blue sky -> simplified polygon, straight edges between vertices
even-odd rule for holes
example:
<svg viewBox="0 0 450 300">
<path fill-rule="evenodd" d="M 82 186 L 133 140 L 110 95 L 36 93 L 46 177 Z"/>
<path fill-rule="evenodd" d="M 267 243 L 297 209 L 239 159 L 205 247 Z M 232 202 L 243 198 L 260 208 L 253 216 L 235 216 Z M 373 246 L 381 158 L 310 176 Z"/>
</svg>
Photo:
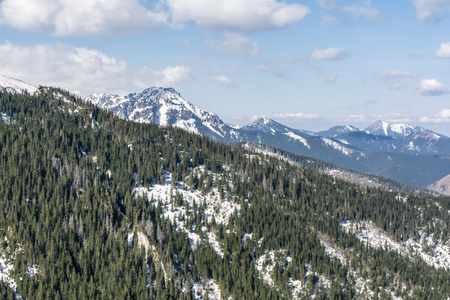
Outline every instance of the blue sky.
<svg viewBox="0 0 450 300">
<path fill-rule="evenodd" d="M 400 122 L 432 129 L 450 136 L 450 0 L 378 1 L 348 1 L 328 0 L 306 1 L 248 0 L 162 0 L 158 1 L 134 0 L 3 0 L 0 4 L 0 74 L 20 79 L 29 83 L 59 86 L 85 97 L 92 93 L 111 92 L 121 94 L 140 91 L 151 86 L 174 87 L 191 103 L 216 113 L 226 122 L 244 125 L 261 114 L 292 127 L 317 131 L 336 125 L 350 124 L 363 129 L 378 118 L 391 123 Z"/>
</svg>

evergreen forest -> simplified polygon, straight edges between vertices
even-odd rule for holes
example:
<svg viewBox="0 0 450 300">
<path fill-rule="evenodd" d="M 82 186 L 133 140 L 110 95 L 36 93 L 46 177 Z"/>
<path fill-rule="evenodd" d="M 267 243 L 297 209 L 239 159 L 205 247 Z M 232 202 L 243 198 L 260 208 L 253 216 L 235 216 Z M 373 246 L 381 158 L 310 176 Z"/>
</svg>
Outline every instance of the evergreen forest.
<svg viewBox="0 0 450 300">
<path fill-rule="evenodd" d="M 60 89 L 41 86 L 35 95 L 0 93 L 0 112 L 7 116 L 0 126 L 0 252 L 13 266 L 10 276 L 15 282 L 15 288 L 7 282 L 0 284 L 1 299 L 159 299 L 210 299 L 210 293 L 193 288 L 213 281 L 219 289 L 221 299 L 389 299 L 447 299 L 450 295 L 450 274 L 448 269 L 429 265 L 417 255 L 405 255 L 386 246 L 372 247 L 342 227 L 343 222 L 372 224 L 400 243 L 409 239 L 419 240 L 425 235 L 444 242 L 449 240 L 450 198 L 408 194 L 400 191 L 360 186 L 319 172 L 315 166 L 302 166 L 237 145 L 224 144 L 172 127 L 162 127 L 123 120 Z M 214 197 L 222 205 L 234 203 L 225 221 L 220 210 L 211 214 L 206 202 L 192 202 L 182 196 L 188 193 Z M 135 191 L 167 184 L 170 176 L 170 203 Z M 323 240 L 345 255 L 345 261 L 327 254 Z M 208 233 L 214 233 L 220 252 L 209 242 Z M 164 217 L 170 213 L 176 214 L 173 218 Z M 302 287 L 293 290 L 294 282 Z"/>
</svg>

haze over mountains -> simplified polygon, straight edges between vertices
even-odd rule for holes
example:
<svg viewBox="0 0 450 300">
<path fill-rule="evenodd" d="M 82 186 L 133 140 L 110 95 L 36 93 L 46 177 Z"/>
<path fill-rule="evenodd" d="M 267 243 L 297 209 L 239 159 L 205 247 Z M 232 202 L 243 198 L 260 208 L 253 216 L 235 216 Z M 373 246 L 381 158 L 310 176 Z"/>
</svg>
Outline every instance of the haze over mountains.
<svg viewBox="0 0 450 300">
<path fill-rule="evenodd" d="M 120 96 L 109 93 L 91 95 L 84 100 L 111 111 L 122 118 L 144 123 L 152 123 L 165 126 L 172 125 L 194 133 L 205 135 L 222 142 L 240 143 L 245 142 L 265 144 L 298 154 L 312 157 L 354 170 L 381 175 L 414 186 L 425 187 L 449 175 L 450 165 L 450 138 L 421 127 L 415 127 L 405 124 L 391 124 L 381 121 L 376 121 L 364 130 L 349 125 L 332 127 L 328 130 L 315 133 L 310 131 L 294 129 L 279 123 L 266 117 L 261 117 L 243 127 L 229 125 L 222 121 L 219 116 L 196 106 L 187 101 L 175 90 L 171 88 L 151 87 L 140 93 L 133 93 L 126 96 Z M 0 86 L 11 91 L 25 90 L 31 94 L 36 88 L 17 80 L 2 75 Z"/>
</svg>

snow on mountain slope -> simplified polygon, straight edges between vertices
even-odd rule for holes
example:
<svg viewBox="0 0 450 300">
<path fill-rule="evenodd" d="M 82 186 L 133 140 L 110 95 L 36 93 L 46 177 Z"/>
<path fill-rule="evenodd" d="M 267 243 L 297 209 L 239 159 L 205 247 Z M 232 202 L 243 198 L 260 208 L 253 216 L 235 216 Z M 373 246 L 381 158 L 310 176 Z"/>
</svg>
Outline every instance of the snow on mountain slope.
<svg viewBox="0 0 450 300">
<path fill-rule="evenodd" d="M 450 196 L 450 174 L 440 180 L 428 186 L 428 188 L 441 194 L 444 195 Z"/>
<path fill-rule="evenodd" d="M 349 156 L 355 152 L 354 149 L 352 149 L 345 144 L 337 142 L 337 141 L 327 138 L 321 138 L 321 139 L 326 145 L 331 147 L 339 151 L 348 156 Z"/>
<path fill-rule="evenodd" d="M 317 131 L 317 135 L 330 138 L 334 138 L 345 133 L 352 132 L 357 132 L 361 130 L 351 125 L 345 125 L 343 126 L 335 126 L 327 130 L 318 132 Z"/>
<path fill-rule="evenodd" d="M 312 132 L 304 130 L 299 130 L 288 127 L 273 120 L 265 116 L 262 116 L 247 125 L 240 128 L 245 131 L 251 131 L 269 133 L 289 133 L 291 132 L 297 135 L 315 136 L 316 135 Z"/>
<path fill-rule="evenodd" d="M 390 237 L 382 230 L 376 226 L 371 222 L 360 221 L 359 223 L 353 223 L 346 221 L 341 224 L 341 225 L 345 231 L 355 234 L 358 239 L 374 248 L 385 247 L 390 250 L 397 252 L 412 259 L 416 256 L 420 257 L 427 264 L 436 268 L 450 269 L 450 241 L 442 241 L 433 237 L 433 235 L 426 237 L 425 236 L 424 232 L 420 232 L 421 236 L 420 240 L 416 241 L 411 238 L 401 243 L 394 240 Z"/>
<path fill-rule="evenodd" d="M 392 124 L 382 121 L 378 120 L 365 129 L 367 133 L 375 135 L 381 135 L 393 137 L 406 137 L 412 133 L 416 133 L 424 129 L 417 127 L 415 128 L 407 124 L 402 124 L 400 123 L 396 124 Z"/>
<path fill-rule="evenodd" d="M 106 109 L 113 112 L 122 118 L 128 119 L 144 123 L 153 123 L 158 125 L 167 126 L 172 125 L 189 131 L 193 133 L 211 135 L 217 138 L 224 137 L 230 129 L 217 115 L 195 106 L 182 98 L 180 94 L 171 88 L 152 87 L 140 93 L 133 93 L 126 96 L 119 96 L 108 93 L 104 94 L 93 94 L 84 100 L 97 105 L 101 108 Z"/>
<path fill-rule="evenodd" d="M 37 89 L 37 88 L 29 84 L 24 82 L 7 76 L 1 75 L 0 76 L 0 91 L 6 92 L 9 93 L 22 93 L 25 91 L 29 93 L 30 94 L 34 94 L 34 93 Z"/>
</svg>

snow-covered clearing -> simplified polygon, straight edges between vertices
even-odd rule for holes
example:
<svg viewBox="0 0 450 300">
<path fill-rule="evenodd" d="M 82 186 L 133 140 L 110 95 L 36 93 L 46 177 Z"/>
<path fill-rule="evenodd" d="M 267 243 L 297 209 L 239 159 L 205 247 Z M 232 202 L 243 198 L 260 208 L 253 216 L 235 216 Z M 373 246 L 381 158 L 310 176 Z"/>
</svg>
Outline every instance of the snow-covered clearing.
<svg viewBox="0 0 450 300">
<path fill-rule="evenodd" d="M 189 190 L 185 183 L 179 182 L 172 182 L 172 176 L 169 172 L 164 175 L 166 179 L 164 184 L 156 184 L 148 188 L 142 187 L 137 187 L 134 189 L 135 195 L 146 197 L 151 201 L 153 205 L 162 205 L 162 215 L 173 223 L 177 230 L 181 230 L 187 233 L 191 243 L 194 247 L 200 242 L 206 239 L 220 256 L 224 256 L 213 230 L 208 230 L 203 222 L 211 222 L 214 218 L 216 223 L 226 225 L 231 215 L 235 212 L 239 212 L 240 206 L 233 197 L 229 197 L 225 194 L 224 199 L 221 199 L 220 194 L 216 186 L 205 193 L 198 190 L 194 191 Z M 188 214 L 193 214 L 195 209 L 197 214 L 201 206 L 205 207 L 205 220 L 202 219 L 201 231 L 203 236 L 200 238 L 198 230 L 194 232 L 195 225 L 191 228 L 186 228 L 186 218 Z M 222 175 L 213 174 L 213 178 L 217 178 Z"/>
<path fill-rule="evenodd" d="M 276 263 L 281 267 L 289 266 L 293 259 L 288 255 L 286 250 L 279 250 L 277 251 L 266 251 L 265 255 L 260 256 L 256 261 L 256 268 L 262 279 L 266 284 L 273 287 L 274 285 L 274 281 L 272 276 Z M 295 280 L 289 277 L 288 285 L 291 291 L 291 295 L 293 299 L 298 299 L 298 297 L 305 293 L 307 288 L 306 284 L 308 276 L 312 274 L 317 276 L 319 278 L 314 286 L 315 290 L 319 285 L 325 288 L 329 288 L 331 285 L 328 279 L 313 272 L 308 265 L 304 280 Z"/>
<path fill-rule="evenodd" d="M 221 292 L 219 287 L 215 281 L 211 279 L 203 283 L 198 282 L 194 284 L 192 290 L 194 297 L 195 300 L 203 300 L 207 293 L 209 298 L 211 300 L 220 300 L 221 298 Z"/>
<path fill-rule="evenodd" d="M 390 249 L 388 250 L 396 251 L 402 255 L 412 258 L 417 256 L 423 259 L 427 264 L 436 268 L 444 268 L 448 270 L 450 269 L 450 241 L 446 241 L 445 244 L 440 240 L 433 238 L 433 234 L 426 237 L 422 234 L 419 241 L 415 241 L 411 238 L 400 243 L 394 240 L 386 233 L 371 222 L 365 222 L 361 221 L 357 223 L 352 223 L 348 221 L 344 221 L 341 226 L 343 227 L 345 231 L 355 234 L 363 243 L 368 244 L 372 247 L 376 248 L 380 247 Z"/>
</svg>

